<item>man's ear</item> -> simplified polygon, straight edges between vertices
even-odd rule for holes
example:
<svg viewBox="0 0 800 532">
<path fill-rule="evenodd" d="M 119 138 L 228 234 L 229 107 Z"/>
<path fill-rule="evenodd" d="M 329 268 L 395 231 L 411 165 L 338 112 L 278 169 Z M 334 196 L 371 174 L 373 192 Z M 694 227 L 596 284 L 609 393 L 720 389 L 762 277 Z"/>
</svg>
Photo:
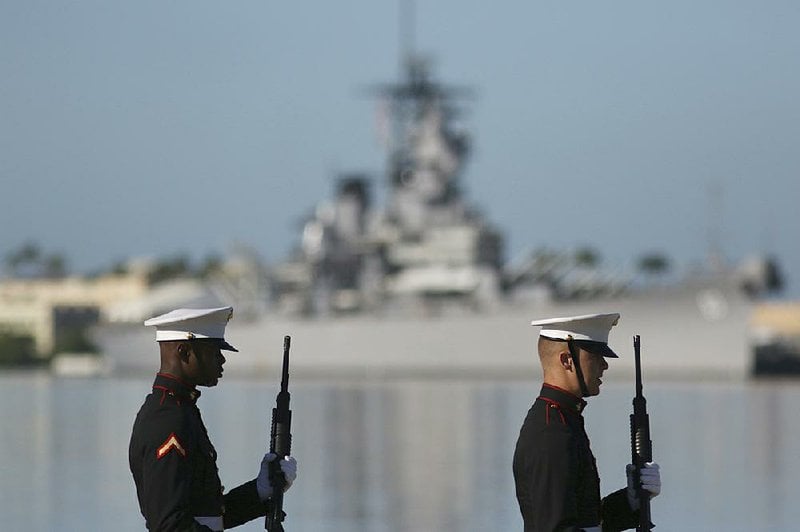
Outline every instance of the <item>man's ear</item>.
<svg viewBox="0 0 800 532">
<path fill-rule="evenodd" d="M 181 361 L 185 363 L 188 362 L 191 350 L 191 345 L 187 342 L 182 342 L 176 347 L 176 352 Z"/>
<path fill-rule="evenodd" d="M 572 370 L 573 362 L 571 355 L 567 350 L 563 352 L 559 353 L 559 360 L 561 365 L 565 370 L 570 371 Z"/>
</svg>

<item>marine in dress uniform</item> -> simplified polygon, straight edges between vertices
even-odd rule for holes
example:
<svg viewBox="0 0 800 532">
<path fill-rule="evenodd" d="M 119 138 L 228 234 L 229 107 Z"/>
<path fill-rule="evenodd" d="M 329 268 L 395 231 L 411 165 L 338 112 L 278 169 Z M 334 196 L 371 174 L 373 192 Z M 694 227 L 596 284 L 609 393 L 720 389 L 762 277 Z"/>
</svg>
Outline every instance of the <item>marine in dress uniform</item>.
<svg viewBox="0 0 800 532">
<path fill-rule="evenodd" d="M 179 309 L 146 321 L 144 325 L 156 327 L 156 338 L 161 348 L 161 369 L 156 376 L 151 394 L 147 396 L 135 420 L 129 446 L 129 464 L 136 486 L 138 501 L 148 529 L 152 531 L 221 531 L 265 515 L 269 507 L 272 488 L 269 483 L 268 463 L 277 458 L 271 454 L 264 455 L 257 478 L 224 493 L 216 463 L 217 453 L 210 440 L 196 403 L 201 394 L 196 386 L 214 386 L 222 376 L 223 350 L 238 351 L 224 339 L 224 329 L 232 314 L 232 307 L 209 309 Z M 283 456 L 279 463 L 287 481 L 287 490 L 296 477 L 296 459 Z"/>
<path fill-rule="evenodd" d="M 521 428 L 514 455 L 513 466 L 517 497 L 524 523 L 525 532 L 577 531 L 614 531 L 635 528 L 638 523 L 638 502 L 632 481 L 630 467 L 626 468 L 629 485 L 601 499 L 599 474 L 584 425 L 583 413 L 587 403 L 583 398 L 599 394 L 602 374 L 609 367 L 605 358 L 618 358 L 607 344 L 609 331 L 618 322 L 619 314 L 613 313 L 548 319 L 531 322 L 535 326 L 542 326 L 538 348 L 544 374 L 544 383 Z M 652 463 L 642 470 L 642 485 L 653 497 L 660 492 L 660 473 L 658 464 Z"/>
</svg>

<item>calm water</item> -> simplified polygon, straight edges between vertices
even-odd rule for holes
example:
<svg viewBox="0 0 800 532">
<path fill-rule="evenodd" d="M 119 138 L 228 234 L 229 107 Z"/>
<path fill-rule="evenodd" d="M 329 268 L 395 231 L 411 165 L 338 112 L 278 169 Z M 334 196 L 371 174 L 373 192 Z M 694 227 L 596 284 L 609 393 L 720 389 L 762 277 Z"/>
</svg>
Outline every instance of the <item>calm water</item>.
<svg viewBox="0 0 800 532">
<path fill-rule="evenodd" d="M 299 460 L 300 476 L 286 498 L 287 531 L 455 531 L 522 530 L 511 477 L 511 458 L 519 426 L 539 387 L 532 382 L 443 381 L 351 383 L 293 382 L 294 454 Z M 663 492 L 653 503 L 653 518 L 660 531 L 718 530 L 732 531 L 793 530 L 800 521 L 800 452 L 800 383 L 652 383 L 646 385 L 655 456 L 662 466 Z M 0 529 L 19 531 L 144 530 L 127 464 L 127 446 L 132 420 L 150 386 L 151 378 L 83 380 L 52 378 L 46 375 L 8 374 L 0 376 L 0 409 L 2 424 L 0 463 Z M 219 455 L 223 483 L 230 488 L 254 477 L 268 441 L 268 420 L 278 384 L 233 379 L 205 392 L 199 403 Z M 627 462 L 632 385 L 610 381 L 585 412 L 600 470 L 603 493 L 622 487 Z M 264 530 L 260 519 L 237 530 Z"/>
</svg>

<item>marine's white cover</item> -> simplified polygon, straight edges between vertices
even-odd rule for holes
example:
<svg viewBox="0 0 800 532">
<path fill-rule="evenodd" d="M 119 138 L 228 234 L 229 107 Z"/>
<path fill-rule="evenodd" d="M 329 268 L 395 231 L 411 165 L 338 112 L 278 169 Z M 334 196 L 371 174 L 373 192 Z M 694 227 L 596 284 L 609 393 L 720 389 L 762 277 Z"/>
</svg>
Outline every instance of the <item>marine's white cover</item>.
<svg viewBox="0 0 800 532">
<path fill-rule="evenodd" d="M 542 327 L 540 335 L 548 338 L 566 340 L 570 337 L 574 340 L 584 340 L 603 343 L 607 343 L 610 330 L 619 321 L 620 313 L 603 313 L 601 314 L 591 314 L 569 317 L 551 318 L 531 321 L 531 325 Z"/>
<path fill-rule="evenodd" d="M 233 308 L 228 306 L 217 308 L 193 309 L 183 308 L 174 310 L 162 315 L 146 320 L 143 325 L 156 327 L 156 341 L 187 340 L 209 338 L 224 339 L 225 328 L 233 313 Z"/>
</svg>

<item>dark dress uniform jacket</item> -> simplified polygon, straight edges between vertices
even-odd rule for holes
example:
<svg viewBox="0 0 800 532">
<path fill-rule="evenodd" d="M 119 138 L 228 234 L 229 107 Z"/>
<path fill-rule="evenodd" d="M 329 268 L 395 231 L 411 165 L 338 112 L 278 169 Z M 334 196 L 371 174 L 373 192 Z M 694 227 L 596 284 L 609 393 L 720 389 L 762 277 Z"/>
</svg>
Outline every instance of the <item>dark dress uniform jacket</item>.
<svg viewBox="0 0 800 532">
<path fill-rule="evenodd" d="M 582 412 L 587 402 L 564 390 L 545 384 L 529 411 L 521 429 L 514 456 L 513 465 L 517 497 L 524 522 L 524 532 L 574 531 L 602 525 L 602 531 L 612 531 L 636 528 L 638 515 L 630 509 L 624 488 L 601 500 L 597 467 L 584 426 Z"/>
<path fill-rule="evenodd" d="M 135 420 L 129 447 L 129 464 L 136 486 L 140 508 L 150 531 L 206 531 L 211 530 L 195 521 L 194 516 L 222 518 L 225 528 L 230 528 L 266 514 L 267 505 L 259 499 L 254 479 L 224 494 L 216 463 L 216 452 L 210 441 L 196 404 L 200 392 L 169 375 L 158 374 L 153 385 L 153 392 L 147 396 Z"/>
</svg>

